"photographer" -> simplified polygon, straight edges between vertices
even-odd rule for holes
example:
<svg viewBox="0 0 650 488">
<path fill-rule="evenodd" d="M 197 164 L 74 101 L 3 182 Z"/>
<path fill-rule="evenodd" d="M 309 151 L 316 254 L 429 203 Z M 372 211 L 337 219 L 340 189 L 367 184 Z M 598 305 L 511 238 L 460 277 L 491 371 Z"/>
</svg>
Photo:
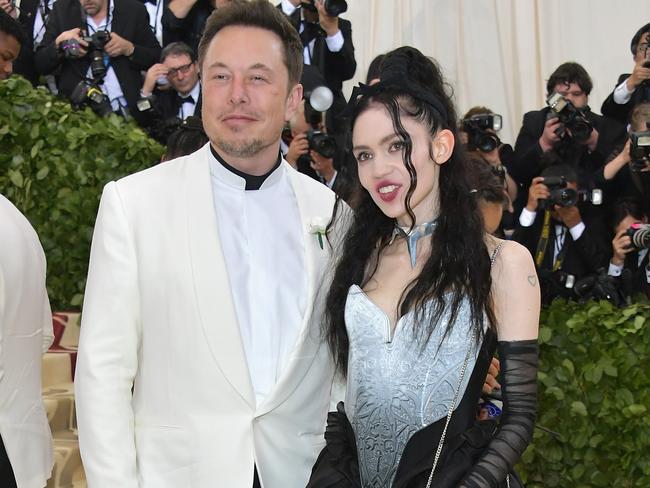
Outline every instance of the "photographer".
<svg viewBox="0 0 650 488">
<path fill-rule="evenodd" d="M 162 16 L 162 24 L 166 34 L 165 38 L 165 42 L 183 42 L 191 47 L 194 52 L 197 52 L 198 45 L 207 19 L 213 11 L 226 5 L 233 0 L 169 0 L 169 4 L 164 9 Z"/>
<path fill-rule="evenodd" d="M 606 266 L 608 254 L 605 224 L 600 218 L 583 216 L 587 204 L 577 202 L 579 195 L 576 171 L 568 165 L 557 165 L 546 168 L 540 177 L 534 178 L 529 189 L 526 207 L 522 211 L 512 239 L 527 247 L 535 260 L 542 289 L 543 300 L 547 303 L 556 297 L 574 298 L 573 285 L 579 280 L 598 271 Z"/>
<path fill-rule="evenodd" d="M 146 70 L 159 59 L 160 47 L 152 31 L 148 27 L 148 14 L 142 3 L 135 0 L 57 0 L 52 10 L 43 41 L 36 51 L 36 68 L 42 74 L 55 73 L 60 94 L 70 99 L 75 106 L 89 105 L 97 112 L 103 115 L 112 112 L 137 116 L 135 108 L 142 84 L 141 71 Z"/>
<path fill-rule="evenodd" d="M 618 121 L 623 124 L 627 124 L 633 108 L 637 105 L 644 102 L 650 102 L 650 50 L 648 46 L 650 38 L 650 22 L 639 29 L 632 39 L 630 47 L 633 56 L 634 66 L 632 73 L 620 75 L 616 87 L 603 103 L 601 109 L 602 114 Z"/>
<path fill-rule="evenodd" d="M 162 51 L 160 63 L 155 64 L 147 71 L 137 108 L 143 121 L 142 123 L 154 138 L 165 144 L 170 133 L 177 128 L 183 120 L 190 116 L 201 116 L 201 87 L 199 81 L 198 65 L 194 51 L 187 45 L 180 42 L 168 44 Z"/>
<path fill-rule="evenodd" d="M 650 228 L 647 214 L 643 209 L 639 201 L 632 199 L 625 199 L 617 202 L 614 208 L 613 219 L 615 236 L 612 241 L 612 255 L 608 269 L 608 276 L 615 278 L 621 294 L 629 300 L 636 295 L 643 293 L 650 298 L 650 267 L 648 260 L 650 241 Z"/>
<path fill-rule="evenodd" d="M 560 163 L 570 165 L 576 169 L 581 188 L 594 189 L 593 173 L 603 166 L 606 158 L 624 136 L 624 127 L 616 122 L 591 112 L 588 105 L 588 98 L 592 88 L 592 81 L 582 66 L 573 62 L 561 64 L 553 73 L 547 83 L 547 95 L 552 105 L 539 110 L 526 113 L 515 146 L 513 163 L 509 168 L 510 173 L 520 186 L 523 197 L 534 177 L 540 174 L 542 169 L 547 166 Z"/>
<path fill-rule="evenodd" d="M 650 210 L 650 103 L 643 103 L 636 106 L 632 111 L 629 129 L 630 133 L 624 146 L 617 148 L 610 157 L 606 165 L 595 174 L 596 185 L 605 191 L 605 201 L 615 201 L 621 198 L 631 197 L 640 199 L 645 202 L 645 208 Z"/>
<path fill-rule="evenodd" d="M 283 0 L 278 6 L 290 19 L 292 23 L 299 33 L 304 47 L 304 64 L 316 67 L 325 79 L 326 85 L 334 95 L 334 102 L 332 107 L 328 112 L 326 123 L 330 133 L 337 134 L 343 132 L 344 126 L 341 115 L 346 105 L 346 101 L 342 91 L 342 82 L 353 78 L 356 68 L 356 63 L 350 22 L 338 16 L 348 8 L 346 2 L 341 0 Z"/>
</svg>

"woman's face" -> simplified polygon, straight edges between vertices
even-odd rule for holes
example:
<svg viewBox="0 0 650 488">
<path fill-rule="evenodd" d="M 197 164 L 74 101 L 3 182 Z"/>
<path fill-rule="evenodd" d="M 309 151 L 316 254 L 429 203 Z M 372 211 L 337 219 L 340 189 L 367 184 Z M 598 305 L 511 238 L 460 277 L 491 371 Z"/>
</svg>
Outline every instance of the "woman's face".
<svg viewBox="0 0 650 488">
<path fill-rule="evenodd" d="M 358 116 L 353 127 L 353 153 L 357 161 L 360 183 L 369 193 L 375 203 L 386 216 L 396 219 L 399 225 L 410 226 L 412 222 L 406 211 L 405 198 L 410 186 L 410 177 L 403 159 L 403 144 L 394 130 L 391 118 L 387 110 L 382 104 L 373 103 Z M 432 137 L 426 125 L 410 117 L 402 116 L 401 123 L 412 139 L 412 150 L 411 157 L 417 176 L 417 184 L 411 198 L 410 205 L 416 217 L 416 224 L 429 221 L 438 216 L 438 189 L 439 165 L 450 159 L 454 145 L 453 133 L 445 128 Z"/>
</svg>

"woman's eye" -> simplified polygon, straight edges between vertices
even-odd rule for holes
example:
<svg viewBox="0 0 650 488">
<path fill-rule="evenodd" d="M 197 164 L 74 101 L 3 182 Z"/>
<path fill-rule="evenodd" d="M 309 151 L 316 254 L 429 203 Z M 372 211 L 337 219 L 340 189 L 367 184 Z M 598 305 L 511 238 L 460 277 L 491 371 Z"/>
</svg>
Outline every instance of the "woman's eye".
<svg viewBox="0 0 650 488">
<path fill-rule="evenodd" d="M 365 152 L 361 152 L 357 154 L 356 158 L 358 162 L 362 162 L 367 160 L 371 157 L 369 153 Z"/>
<path fill-rule="evenodd" d="M 389 148 L 390 151 L 399 151 L 403 150 L 404 146 L 404 143 L 400 141 L 396 141 L 392 143 L 391 144 Z"/>
</svg>

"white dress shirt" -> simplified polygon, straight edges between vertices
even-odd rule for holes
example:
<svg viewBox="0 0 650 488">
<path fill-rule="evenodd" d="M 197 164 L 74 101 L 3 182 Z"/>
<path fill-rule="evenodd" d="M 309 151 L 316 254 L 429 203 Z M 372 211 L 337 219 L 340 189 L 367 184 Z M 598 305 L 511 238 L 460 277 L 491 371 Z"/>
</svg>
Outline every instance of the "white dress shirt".
<svg viewBox="0 0 650 488">
<path fill-rule="evenodd" d="M 127 103 L 115 72 L 111 64 L 109 64 L 101 87 L 103 92 L 107 95 L 113 111 L 117 112 L 123 107 L 127 107 Z M 110 8 L 107 16 L 100 24 L 96 24 L 94 20 L 89 16 L 87 17 L 88 35 L 91 35 L 95 32 L 102 30 L 111 31 L 114 6 L 114 2 L 110 2 Z M 92 72 L 89 66 L 86 77 L 92 78 Z"/>
<path fill-rule="evenodd" d="M 608 275 L 615 277 L 621 276 L 622 272 L 624 268 L 624 265 L 618 265 L 614 264 L 610 261 L 608 269 Z M 638 259 L 637 266 L 640 267 L 645 257 L 648 253 L 648 249 L 642 249 L 638 251 Z M 645 269 L 646 279 L 647 283 L 650 283 L 650 264 Z"/>
<path fill-rule="evenodd" d="M 264 182 L 259 190 L 245 190 L 245 180 L 227 169 L 211 155 L 210 167 L 219 234 L 229 278 L 243 346 L 258 406 L 262 403 L 279 378 L 299 335 L 307 299 L 307 278 L 303 229 L 296 198 L 287 173 L 287 163 L 283 162 Z"/>
<path fill-rule="evenodd" d="M 555 227 L 555 239 L 554 246 L 553 263 L 555 263 L 561 250 L 564 245 L 566 236 L 566 227 L 562 225 L 556 224 Z M 536 218 L 537 212 L 533 212 L 524 207 L 519 218 L 519 222 L 522 227 L 528 227 L 532 226 Z M 586 227 L 582 221 L 568 229 L 574 241 L 576 241 L 581 237 Z"/>
<path fill-rule="evenodd" d="M 147 9 L 149 16 L 149 21 L 150 27 L 156 38 L 161 46 L 163 45 L 163 31 L 162 24 L 161 20 L 164 8 L 163 4 L 163 0 L 159 0 L 155 3 L 145 2 L 145 8 Z"/>
<path fill-rule="evenodd" d="M 33 33 L 33 44 L 35 48 L 42 40 L 44 36 L 46 28 L 46 19 L 44 19 L 45 9 L 47 4 L 47 11 L 51 12 L 52 9 L 55 2 L 55 0 L 40 0 L 36 12 L 34 20 Z"/>
<path fill-rule="evenodd" d="M 330 52 L 338 52 L 343 48 L 344 42 L 343 35 L 339 29 L 333 36 L 327 36 L 325 39 Z M 308 65 L 312 64 L 311 62 L 313 55 L 315 40 L 312 40 L 304 49 L 303 53 L 304 63 Z M 282 0 L 281 5 L 281 9 L 287 16 L 291 16 L 296 9 L 296 7 L 288 0 Z M 301 21 L 299 33 L 301 33 L 304 29 L 303 23 Z"/>
<path fill-rule="evenodd" d="M 200 84 L 199 80 L 188 94 L 184 96 L 179 93 L 179 96 L 183 99 L 191 95 L 192 100 L 184 101 L 179 108 L 178 116 L 180 120 L 185 120 L 186 118 L 195 114 L 196 107 L 200 94 Z"/>
</svg>

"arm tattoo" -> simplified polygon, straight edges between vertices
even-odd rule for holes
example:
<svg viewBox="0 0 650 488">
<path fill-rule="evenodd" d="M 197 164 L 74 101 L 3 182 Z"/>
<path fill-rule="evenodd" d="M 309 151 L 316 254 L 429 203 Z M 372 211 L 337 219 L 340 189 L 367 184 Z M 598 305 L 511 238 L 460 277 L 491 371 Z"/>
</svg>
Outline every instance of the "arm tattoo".
<svg viewBox="0 0 650 488">
<path fill-rule="evenodd" d="M 535 275 L 529 275 L 527 278 L 529 284 L 533 287 L 535 287 L 537 283 L 537 276 Z"/>
</svg>

